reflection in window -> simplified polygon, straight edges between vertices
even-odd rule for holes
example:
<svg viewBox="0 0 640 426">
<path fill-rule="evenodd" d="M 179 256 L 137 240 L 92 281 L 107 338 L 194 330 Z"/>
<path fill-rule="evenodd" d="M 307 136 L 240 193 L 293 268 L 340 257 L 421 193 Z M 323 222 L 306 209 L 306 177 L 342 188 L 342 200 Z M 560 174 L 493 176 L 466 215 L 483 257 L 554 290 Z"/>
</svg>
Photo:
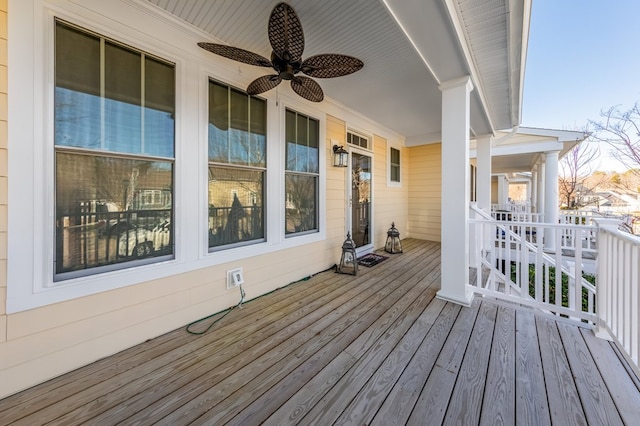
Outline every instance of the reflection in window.
<svg viewBox="0 0 640 426">
<path fill-rule="evenodd" d="M 209 247 L 215 247 L 249 241 L 264 239 L 263 214 L 263 190 L 264 172 L 260 170 L 251 170 L 238 168 L 210 167 L 209 172 L 208 196 L 209 200 Z"/>
<path fill-rule="evenodd" d="M 314 119 L 287 109 L 286 114 L 286 161 L 285 184 L 285 207 L 286 215 L 285 230 L 286 234 L 291 234 L 314 231 L 318 231 L 318 206 L 319 158 L 319 122 Z"/>
<path fill-rule="evenodd" d="M 208 136 L 209 170 L 208 195 L 209 205 L 209 218 L 208 223 L 210 248 L 264 240 L 264 184 L 266 165 L 266 101 L 248 95 L 238 90 L 214 81 L 209 82 L 209 113 Z"/>
<path fill-rule="evenodd" d="M 172 214 L 174 137 L 175 71 L 173 65 L 105 38 L 57 20 L 55 31 L 55 96 L 54 121 L 56 188 L 56 224 L 55 279 L 59 280 L 121 267 L 121 263 L 136 259 L 173 254 L 171 220 Z"/>
</svg>

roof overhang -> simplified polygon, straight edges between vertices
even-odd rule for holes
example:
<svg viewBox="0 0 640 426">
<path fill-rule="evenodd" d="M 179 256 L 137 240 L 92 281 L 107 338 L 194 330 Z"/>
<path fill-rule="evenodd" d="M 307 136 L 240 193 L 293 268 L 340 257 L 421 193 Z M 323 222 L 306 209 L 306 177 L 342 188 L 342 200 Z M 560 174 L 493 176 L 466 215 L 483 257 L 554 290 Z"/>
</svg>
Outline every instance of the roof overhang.
<svg viewBox="0 0 640 426">
<path fill-rule="evenodd" d="M 515 133 L 505 132 L 498 132 L 495 139 L 492 143 L 492 173 L 506 173 L 531 172 L 541 156 L 548 152 L 558 152 L 560 158 L 567 154 L 571 149 L 586 139 L 590 135 L 580 131 L 573 131 L 531 128 L 520 127 Z M 477 156 L 476 140 L 472 140 L 470 144 L 470 157 L 473 161 Z"/>
</svg>

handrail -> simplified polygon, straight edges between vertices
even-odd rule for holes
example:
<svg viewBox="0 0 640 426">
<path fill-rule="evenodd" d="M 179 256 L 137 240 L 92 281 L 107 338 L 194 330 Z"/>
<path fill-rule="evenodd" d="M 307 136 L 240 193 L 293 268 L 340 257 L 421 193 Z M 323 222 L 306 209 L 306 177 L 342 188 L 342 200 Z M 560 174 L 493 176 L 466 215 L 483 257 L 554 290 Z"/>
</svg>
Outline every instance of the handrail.
<svg viewBox="0 0 640 426">
<path fill-rule="evenodd" d="M 598 288 L 597 298 L 598 312 L 597 335 L 603 336 L 608 335 L 615 340 L 637 373 L 640 374 L 640 238 L 620 231 L 615 223 L 610 220 L 600 220 L 598 238 L 600 249 L 598 260 L 598 272 L 597 276 Z"/>
<path fill-rule="evenodd" d="M 585 279 L 582 273 L 582 252 L 589 252 L 592 243 L 589 236 L 596 232 L 597 227 L 591 226 L 564 224 L 551 224 L 536 222 L 502 221 L 492 219 L 488 213 L 471 204 L 471 209 L 480 219 L 468 219 L 469 225 L 474 225 L 483 236 L 477 240 L 484 242 L 474 255 L 478 272 L 482 278 L 482 267 L 490 271 L 486 282 L 478 283 L 473 291 L 527 304 L 566 316 L 581 318 L 595 323 L 595 286 Z M 555 257 L 543 251 L 542 241 L 543 229 L 552 229 L 557 247 Z M 575 257 L 572 268 L 562 255 L 561 249 L 571 249 Z M 566 277 L 568 283 L 559 284 L 550 295 L 553 280 L 562 283 L 562 277 Z M 549 276 L 550 268 L 555 269 L 555 280 Z M 586 291 L 586 306 L 582 301 Z M 581 247 L 586 240 L 588 248 Z M 536 296 L 531 298 L 530 292 Z"/>
</svg>

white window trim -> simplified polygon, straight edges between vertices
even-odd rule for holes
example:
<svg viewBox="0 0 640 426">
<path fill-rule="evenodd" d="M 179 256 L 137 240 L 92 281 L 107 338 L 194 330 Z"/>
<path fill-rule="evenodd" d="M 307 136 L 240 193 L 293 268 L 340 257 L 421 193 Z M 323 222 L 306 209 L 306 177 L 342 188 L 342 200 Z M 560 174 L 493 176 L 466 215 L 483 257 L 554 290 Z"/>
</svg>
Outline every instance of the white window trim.
<svg viewBox="0 0 640 426">
<path fill-rule="evenodd" d="M 387 187 L 402 187 L 402 172 L 403 168 L 402 153 L 402 148 L 398 145 L 388 142 L 387 143 L 386 151 L 387 157 L 387 162 L 386 166 L 387 170 Z M 399 151 L 400 157 L 400 170 L 399 181 L 391 181 L 391 149 L 395 149 Z"/>
</svg>

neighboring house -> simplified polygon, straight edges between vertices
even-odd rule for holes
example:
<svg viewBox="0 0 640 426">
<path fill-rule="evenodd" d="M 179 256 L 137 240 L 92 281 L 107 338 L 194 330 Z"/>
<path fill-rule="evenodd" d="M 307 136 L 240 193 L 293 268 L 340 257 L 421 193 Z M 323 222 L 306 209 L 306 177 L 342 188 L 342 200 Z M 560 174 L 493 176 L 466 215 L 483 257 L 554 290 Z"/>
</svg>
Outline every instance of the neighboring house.
<svg viewBox="0 0 640 426">
<path fill-rule="evenodd" d="M 331 51 L 361 58 L 363 70 L 341 78 L 318 80 L 326 99 L 316 104 L 297 96 L 286 82 L 254 98 L 244 92 L 251 81 L 273 71 L 220 58 L 196 46 L 201 40 L 225 43 L 270 57 L 266 22 L 276 1 L 96 0 L 10 0 L 0 3 L 0 182 L 0 397 L 6 396 L 236 304 L 240 294 L 226 288 L 227 271 L 242 266 L 247 297 L 251 299 L 330 267 L 339 260 L 346 233 L 352 232 L 360 254 L 382 247 L 392 221 L 404 237 L 441 241 L 441 299 L 470 304 L 468 259 L 460 254 L 469 253 L 468 218 L 472 182 L 478 204 L 490 208 L 492 173 L 532 172 L 532 183 L 552 178 L 567 137 L 576 133 L 535 130 L 529 138 L 537 139 L 535 152 L 508 151 L 506 145 L 530 134 L 521 129 L 508 141 L 498 131 L 519 126 L 531 4 L 529 0 L 499 0 L 479 3 L 475 0 L 291 1 L 306 31 L 304 57 Z M 171 219 L 162 223 L 171 246 L 142 258 L 96 258 L 114 250 L 111 236 L 64 233 L 59 223 L 81 199 L 140 207 L 151 205 L 169 209 Z M 350 168 L 332 167 L 333 145 L 343 146 L 349 152 Z M 472 174 L 469 151 L 472 138 L 479 144 Z M 501 149 L 514 170 L 502 170 Z M 534 157 L 545 158 L 546 172 L 542 172 Z M 59 269 L 62 253 L 70 264 Z"/>
</svg>

